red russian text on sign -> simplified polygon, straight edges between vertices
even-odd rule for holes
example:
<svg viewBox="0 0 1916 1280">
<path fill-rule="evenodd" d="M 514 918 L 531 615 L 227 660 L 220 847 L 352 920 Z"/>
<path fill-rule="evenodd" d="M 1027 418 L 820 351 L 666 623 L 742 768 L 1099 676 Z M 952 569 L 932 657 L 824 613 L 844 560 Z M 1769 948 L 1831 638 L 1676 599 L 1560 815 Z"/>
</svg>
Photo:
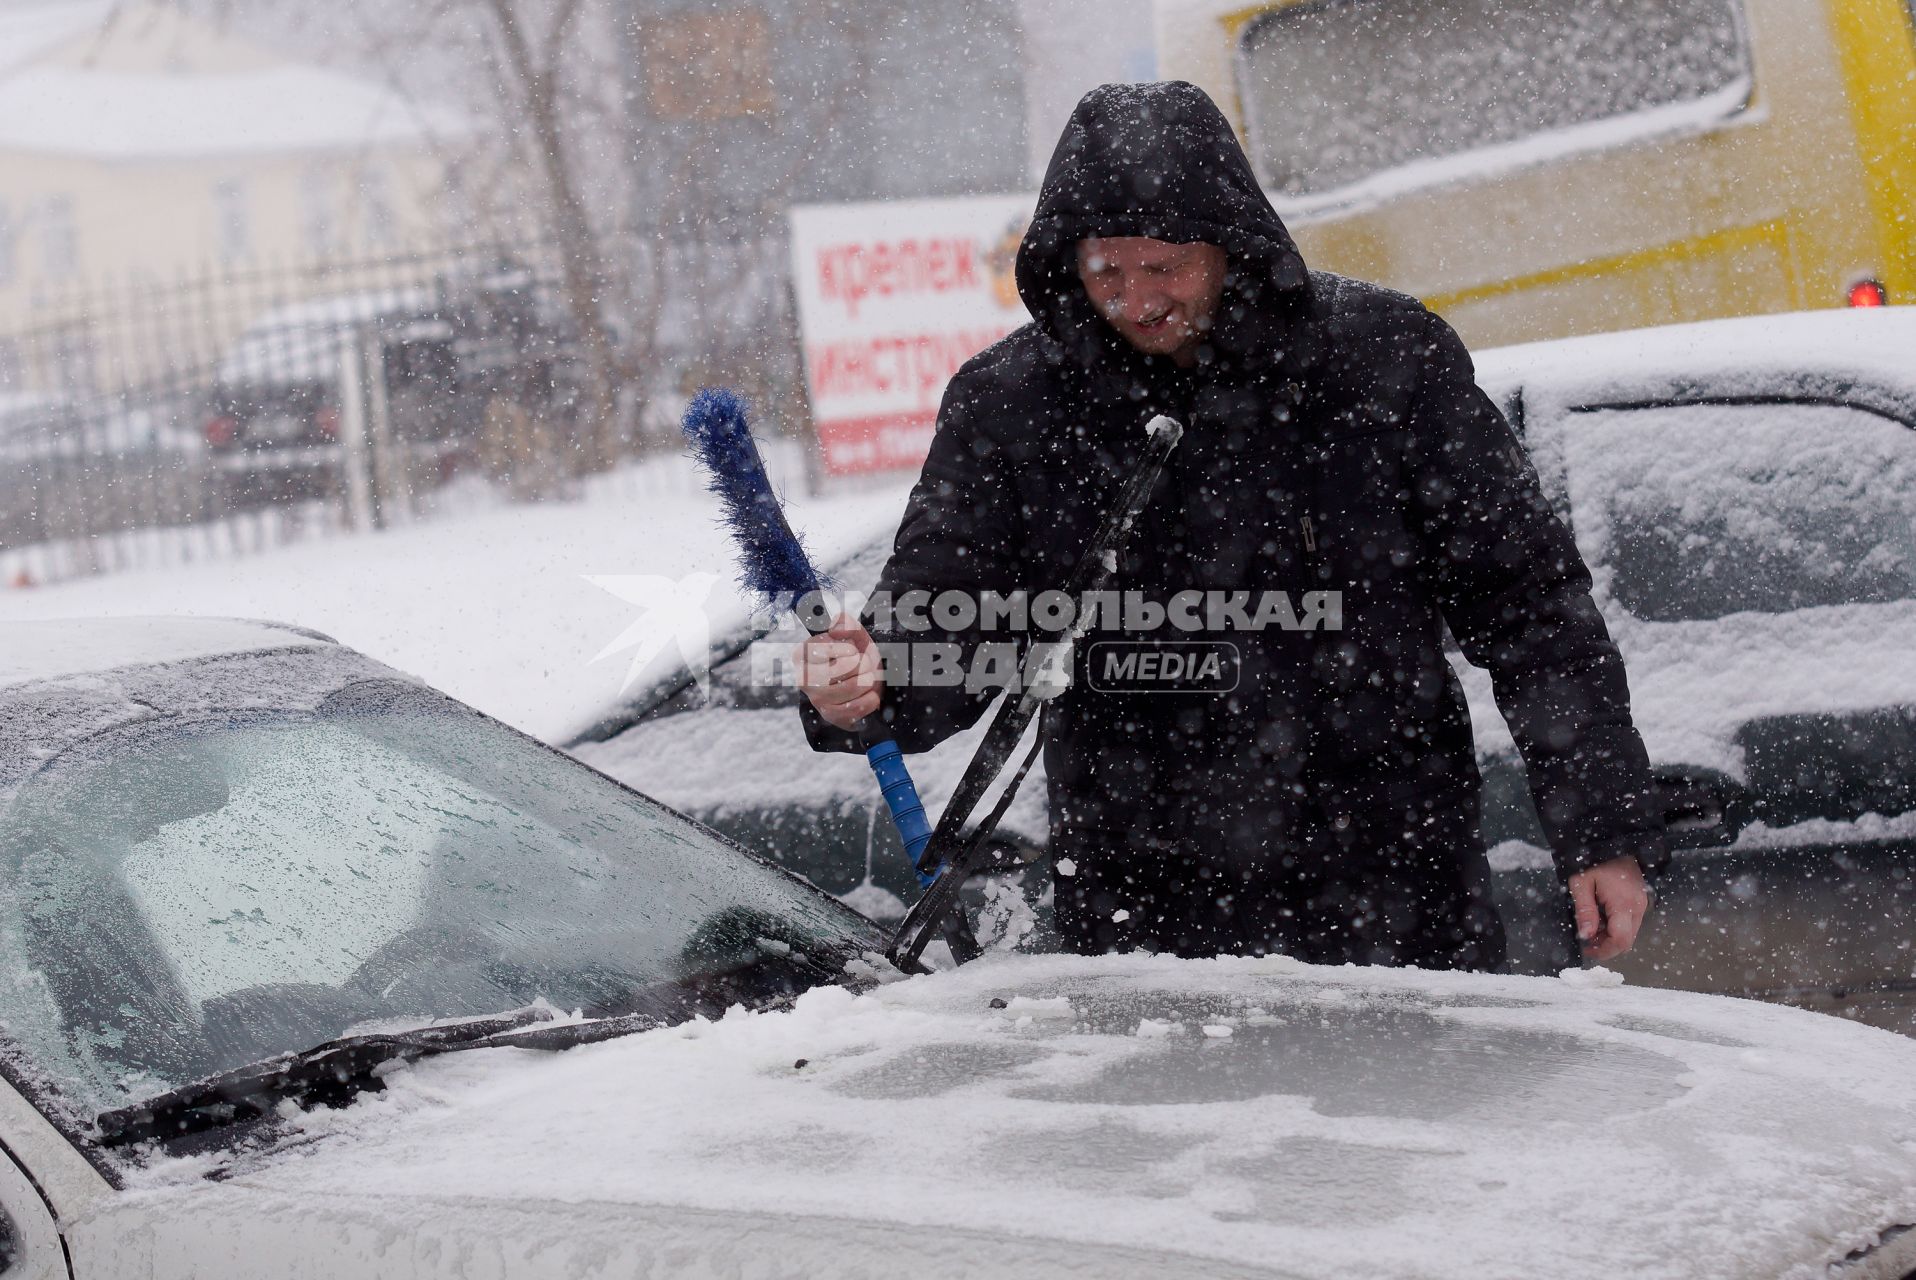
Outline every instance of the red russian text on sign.
<svg viewBox="0 0 1916 1280">
<path fill-rule="evenodd" d="M 841 474 L 888 470 L 918 465 L 925 458 L 935 427 L 935 412 L 927 411 L 859 419 L 824 420 L 818 423 L 818 431 L 827 466 L 832 472 Z"/>
<path fill-rule="evenodd" d="M 840 397 L 908 393 L 921 402 L 934 405 L 948 381 L 964 363 L 1004 335 L 1006 328 L 1000 327 L 960 332 L 862 337 L 815 344 L 806 351 L 814 401 Z"/>
<path fill-rule="evenodd" d="M 1012 254 L 1031 206 L 1023 196 L 971 196 L 795 207 L 791 212 L 793 279 L 812 417 L 828 470 L 835 474 L 912 468 L 923 460 L 946 385 L 961 367 L 1027 318 L 1011 284 Z"/>
<path fill-rule="evenodd" d="M 816 252 L 821 297 L 843 303 L 849 316 L 856 318 L 861 301 L 870 296 L 888 297 L 911 293 L 938 293 L 980 289 L 976 242 L 968 238 L 937 238 L 925 240 L 844 244 L 825 247 Z"/>
</svg>

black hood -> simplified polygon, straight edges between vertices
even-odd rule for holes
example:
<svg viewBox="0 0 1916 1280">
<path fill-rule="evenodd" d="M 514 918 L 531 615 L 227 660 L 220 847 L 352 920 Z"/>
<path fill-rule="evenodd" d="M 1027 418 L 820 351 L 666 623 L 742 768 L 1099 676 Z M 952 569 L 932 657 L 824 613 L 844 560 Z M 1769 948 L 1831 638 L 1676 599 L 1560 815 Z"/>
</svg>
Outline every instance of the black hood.
<svg viewBox="0 0 1916 1280">
<path fill-rule="evenodd" d="M 1204 242 L 1224 247 L 1232 262 L 1229 290 L 1213 343 L 1220 348 L 1246 355 L 1271 338 L 1268 321 L 1308 314 L 1310 279 L 1293 240 L 1259 185 L 1230 124 L 1208 96 L 1191 83 L 1173 82 L 1102 86 L 1086 94 L 1073 112 L 1050 161 L 1034 215 L 1017 255 L 1016 277 L 1022 299 L 1042 330 L 1084 360 L 1122 340 L 1092 309 L 1076 273 L 1076 244 L 1086 236 L 1139 236 L 1179 243 Z"/>
</svg>

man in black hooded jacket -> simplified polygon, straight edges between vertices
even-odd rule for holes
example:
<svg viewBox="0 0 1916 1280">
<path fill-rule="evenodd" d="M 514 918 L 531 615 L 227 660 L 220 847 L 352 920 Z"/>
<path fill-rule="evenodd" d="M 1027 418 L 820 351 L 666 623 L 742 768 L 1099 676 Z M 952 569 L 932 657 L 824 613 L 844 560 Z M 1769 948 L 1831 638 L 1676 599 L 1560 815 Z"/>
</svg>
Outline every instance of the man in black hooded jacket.
<svg viewBox="0 0 1916 1280">
<path fill-rule="evenodd" d="M 1103 86 L 1081 100 L 1052 158 L 1015 270 L 1032 322 L 968 362 L 952 381 L 878 595 L 1039 592 L 1065 582 L 1154 415 L 1169 414 L 1187 429 L 1119 563 L 1118 588 L 1148 601 L 1283 601 L 1246 629 L 1246 613 L 1188 607 L 1177 616 L 1207 630 L 1171 637 L 1230 659 L 1222 678 L 1113 691 L 1079 647 L 1076 679 L 1047 709 L 1045 753 L 1058 930 L 1080 952 L 1140 948 L 1186 955 L 1286 953 L 1310 961 L 1492 969 L 1505 958 L 1478 818 L 1480 783 L 1465 702 L 1444 652 L 1446 624 L 1471 662 L 1487 668 L 1519 749 L 1588 953 L 1599 960 L 1629 948 L 1648 904 L 1643 877 L 1667 860 L 1646 754 L 1630 718 L 1624 669 L 1589 593 L 1589 575 L 1508 426 L 1474 383 L 1470 359 L 1453 331 L 1409 296 L 1306 269 L 1225 119 L 1193 85 Z M 921 751 L 977 720 L 990 696 L 975 686 L 918 683 L 881 670 L 875 641 L 946 642 L 975 655 L 984 633 L 949 613 L 934 634 L 844 620 L 804 650 L 805 729 L 818 750 L 856 749 L 852 726 L 876 713 L 906 752 Z"/>
</svg>

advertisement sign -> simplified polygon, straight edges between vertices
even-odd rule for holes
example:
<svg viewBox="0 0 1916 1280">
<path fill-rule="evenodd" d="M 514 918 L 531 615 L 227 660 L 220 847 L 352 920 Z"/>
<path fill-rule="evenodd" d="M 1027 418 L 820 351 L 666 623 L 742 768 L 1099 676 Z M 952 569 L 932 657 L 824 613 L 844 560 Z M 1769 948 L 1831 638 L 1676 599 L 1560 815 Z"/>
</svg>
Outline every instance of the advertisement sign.
<svg viewBox="0 0 1916 1280">
<path fill-rule="evenodd" d="M 829 472 L 843 474 L 917 467 L 925 456 L 945 385 L 963 362 L 1028 320 L 1013 279 L 1014 258 L 1034 201 L 1028 195 L 793 207 L 791 214 L 794 276 L 812 412 Z"/>
</svg>

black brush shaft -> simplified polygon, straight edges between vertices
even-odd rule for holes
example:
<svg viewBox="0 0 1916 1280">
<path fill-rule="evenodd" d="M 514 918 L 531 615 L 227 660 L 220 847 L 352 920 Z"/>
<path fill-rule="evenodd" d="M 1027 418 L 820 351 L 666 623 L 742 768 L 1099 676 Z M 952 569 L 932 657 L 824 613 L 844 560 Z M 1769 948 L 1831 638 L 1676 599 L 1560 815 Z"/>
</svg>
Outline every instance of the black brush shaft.
<svg viewBox="0 0 1916 1280">
<path fill-rule="evenodd" d="M 1043 702 L 1031 689 L 1035 641 L 1020 672 L 1021 691 L 1003 703 L 937 824 L 925 860 L 939 868 L 937 876 L 905 918 L 893 940 L 887 957 L 902 970 L 917 967 L 924 949 L 956 903 L 960 888 L 992 855 L 987 840 L 1009 803 L 1010 793 L 1023 778 L 1022 769 L 992 814 L 967 837 L 962 835 L 963 824 L 1003 767 Z M 1154 431 L 1127 476 L 1119 495 L 1062 589 L 1080 604 L 1089 593 L 1103 589 L 1115 572 L 1116 556 L 1180 437 L 1181 430 Z"/>
</svg>

